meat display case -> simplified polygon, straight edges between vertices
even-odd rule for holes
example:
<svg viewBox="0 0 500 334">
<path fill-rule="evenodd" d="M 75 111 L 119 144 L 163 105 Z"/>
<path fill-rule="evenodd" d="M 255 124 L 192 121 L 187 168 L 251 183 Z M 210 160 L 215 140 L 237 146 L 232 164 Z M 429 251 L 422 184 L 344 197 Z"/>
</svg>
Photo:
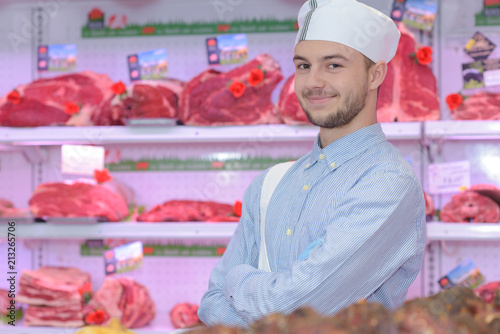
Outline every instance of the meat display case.
<svg viewBox="0 0 500 334">
<path fill-rule="evenodd" d="M 9 197 L 19 206 L 26 206 L 28 197 L 39 183 L 65 179 L 60 170 L 60 144 L 92 144 L 120 150 L 126 158 L 139 158 L 143 156 L 195 156 L 205 152 L 234 152 L 243 144 L 249 144 L 255 151 L 273 156 L 292 155 L 299 156 L 308 152 L 317 133 L 317 128 L 306 126 L 261 125 L 237 127 L 80 127 L 0 128 L 0 197 Z M 89 2 L 75 1 L 63 3 L 47 22 L 40 22 L 31 35 L 26 37 L 19 21 L 43 11 L 37 1 L 26 1 L 21 4 L 9 5 L 0 14 L 0 54 L 2 74 L 8 79 L 0 80 L 0 94 L 40 76 L 47 77 L 55 73 L 36 73 L 35 49 L 37 45 L 78 42 L 78 65 L 81 70 L 88 69 L 109 74 L 115 80 L 128 81 L 125 59 L 126 55 L 163 46 L 169 51 L 170 75 L 185 80 L 207 67 L 204 53 L 197 51 L 206 36 L 135 37 L 127 38 L 81 39 L 79 25 L 84 25 L 84 14 L 94 5 L 125 12 L 136 9 L 139 16 L 158 11 L 159 2 L 151 2 L 138 9 L 136 1 L 114 1 L 106 0 Z M 467 20 L 460 34 L 451 20 L 478 11 L 482 4 L 464 0 L 440 0 L 438 18 L 433 34 L 420 33 L 422 42 L 435 45 L 433 68 L 438 78 L 442 120 L 433 122 L 393 123 L 381 124 L 388 138 L 412 164 L 425 189 L 427 189 L 426 170 L 429 163 L 453 161 L 465 158 L 477 162 L 482 151 L 474 150 L 471 146 L 484 148 L 492 153 L 500 142 L 500 122 L 452 121 L 444 101 L 447 94 L 459 90 L 456 83 L 461 81 L 456 74 L 460 59 L 457 54 L 475 30 Z M 104 279 L 102 258 L 80 256 L 79 245 L 86 239 L 112 239 L 212 244 L 227 243 L 236 227 L 236 223 L 166 223 L 144 224 L 122 222 L 87 225 L 17 224 L 20 263 L 18 269 L 35 269 L 43 265 L 75 266 L 91 273 L 94 286 L 98 288 Z M 489 280 L 500 280 L 500 224 L 460 224 L 432 222 L 427 225 L 428 246 L 421 274 L 410 290 L 409 298 L 429 295 L 440 291 L 436 281 L 465 258 L 470 256 Z M 169 333 L 172 329 L 168 320 L 168 312 L 175 302 L 198 301 L 207 285 L 208 275 L 218 257 L 145 257 L 142 271 L 126 274 L 145 284 L 153 293 L 158 306 L 158 320 L 150 326 L 133 331 L 144 334 Z M 211 197 L 228 202 L 241 198 L 246 187 L 260 171 L 192 172 L 118 172 L 112 176 L 133 186 L 141 203 L 149 206 L 175 196 Z M 248 34 L 251 55 L 268 52 L 280 61 L 285 77 L 294 72 L 291 58 L 294 33 Z M 68 334 L 76 330 L 65 328 L 24 328 L 19 325 L 8 329 L 10 333 Z M 208 1 L 189 0 L 176 5 L 185 16 L 190 6 L 206 6 L 199 12 L 216 14 Z M 473 182 L 500 182 L 500 176 L 488 177 L 480 163 L 473 164 Z M 253 13 L 269 6 L 270 1 L 251 1 L 234 10 L 235 14 L 251 3 Z M 302 1 L 280 1 L 272 2 L 273 6 L 283 6 L 295 13 Z M 393 1 L 374 0 L 366 2 L 388 13 Z M 25 39 L 16 45 L 6 38 L 9 33 L 16 33 Z M 437 206 L 442 207 L 450 196 L 434 196 Z M 6 253 L 5 244 L 0 238 L 0 252 Z M 487 29 L 488 33 L 498 37 L 498 31 Z M 233 12 L 223 14 L 231 17 Z M 215 184 L 216 190 L 209 187 Z"/>
</svg>

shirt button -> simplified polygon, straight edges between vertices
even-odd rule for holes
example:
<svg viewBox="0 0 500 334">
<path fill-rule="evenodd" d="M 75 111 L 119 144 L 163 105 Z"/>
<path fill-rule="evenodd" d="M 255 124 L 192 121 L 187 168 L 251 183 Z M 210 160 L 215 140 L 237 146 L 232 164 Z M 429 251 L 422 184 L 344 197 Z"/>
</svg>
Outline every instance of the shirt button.
<svg viewBox="0 0 500 334">
<path fill-rule="evenodd" d="M 325 159 L 325 155 L 324 154 L 320 154 L 319 157 L 321 160 Z"/>
<path fill-rule="evenodd" d="M 331 163 L 330 167 L 331 166 L 333 168 L 335 168 L 336 164 L 335 163 Z"/>
<path fill-rule="evenodd" d="M 309 185 L 304 185 L 303 187 L 303 191 L 304 189 L 305 191 L 309 189 Z"/>
</svg>

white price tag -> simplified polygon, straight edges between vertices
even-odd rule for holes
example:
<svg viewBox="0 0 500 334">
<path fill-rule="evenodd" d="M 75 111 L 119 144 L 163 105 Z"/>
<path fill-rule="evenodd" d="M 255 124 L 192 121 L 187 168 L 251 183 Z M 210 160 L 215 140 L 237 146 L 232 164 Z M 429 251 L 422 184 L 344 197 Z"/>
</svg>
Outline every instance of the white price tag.
<svg viewBox="0 0 500 334">
<path fill-rule="evenodd" d="M 496 86 L 500 85 L 500 70 L 488 70 L 490 71 L 486 71 L 483 73 L 484 79 L 484 85 L 487 87 Z"/>
<path fill-rule="evenodd" d="M 456 162 L 435 164 L 429 165 L 429 192 L 432 194 L 456 193 L 465 188 L 470 188 L 470 161 L 460 161 Z"/>
<path fill-rule="evenodd" d="M 77 145 L 62 145 L 61 152 L 62 156 L 61 167 L 63 174 L 89 175 L 93 176 L 94 172 L 96 169 L 100 170 L 104 168 L 104 161 L 105 151 L 104 147 L 97 146 Z"/>
</svg>

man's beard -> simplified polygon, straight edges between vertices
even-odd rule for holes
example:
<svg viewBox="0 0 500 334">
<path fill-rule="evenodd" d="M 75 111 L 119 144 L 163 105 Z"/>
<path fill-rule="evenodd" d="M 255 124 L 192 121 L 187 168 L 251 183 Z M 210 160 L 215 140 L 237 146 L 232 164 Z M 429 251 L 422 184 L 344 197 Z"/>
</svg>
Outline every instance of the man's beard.
<svg viewBox="0 0 500 334">
<path fill-rule="evenodd" d="M 319 116 L 313 114 L 306 109 L 299 98 L 299 102 L 310 122 L 314 125 L 324 128 L 340 128 L 349 124 L 361 111 L 365 107 L 368 90 L 367 83 L 365 83 L 362 88 L 357 94 L 349 94 L 344 101 L 343 105 L 339 106 L 336 112 L 332 112 L 325 117 L 320 118 Z M 311 93 L 306 91 L 303 95 L 304 99 Z M 327 95 L 320 92 L 319 94 L 311 94 L 316 96 Z"/>
</svg>

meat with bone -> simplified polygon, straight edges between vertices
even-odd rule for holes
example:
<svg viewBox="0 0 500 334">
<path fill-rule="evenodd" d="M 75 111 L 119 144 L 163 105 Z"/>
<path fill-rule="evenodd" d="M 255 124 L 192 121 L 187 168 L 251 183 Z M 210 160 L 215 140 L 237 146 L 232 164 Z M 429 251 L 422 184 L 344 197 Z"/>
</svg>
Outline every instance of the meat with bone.
<svg viewBox="0 0 500 334">
<path fill-rule="evenodd" d="M 306 114 L 302 108 L 295 92 L 294 87 L 295 75 L 291 75 L 286 81 L 282 88 L 278 104 L 278 109 L 281 117 L 286 124 L 293 125 L 309 125 L 311 124 L 308 119 Z"/>
<path fill-rule="evenodd" d="M 78 181 L 71 183 L 57 182 L 40 184 L 33 193 L 29 201 L 30 209 L 33 214 L 37 217 L 90 217 L 103 218 L 108 221 L 113 222 L 120 221 L 128 215 L 128 208 L 124 199 L 116 193 L 101 185 Z"/>
<path fill-rule="evenodd" d="M 437 87 L 436 80 L 429 66 L 416 63 L 414 59 L 410 55 L 416 51 L 416 37 L 401 23 L 397 26 L 401 33 L 401 36 L 395 57 L 388 64 L 388 69 L 386 77 L 380 88 L 377 106 L 377 117 L 379 122 L 392 122 L 396 121 L 400 122 L 411 121 L 439 120 L 439 102 L 437 94 Z"/>
<path fill-rule="evenodd" d="M 184 87 L 184 82 L 174 79 L 165 79 L 156 81 L 135 81 L 127 88 L 124 96 L 117 95 L 107 100 L 97 112 L 92 115 L 92 122 L 96 125 L 125 125 L 125 119 L 142 118 L 178 118 L 178 100 Z"/>
<path fill-rule="evenodd" d="M 500 94 L 488 92 L 479 92 L 471 96 L 466 97 L 462 104 L 457 108 L 450 111 L 451 115 L 454 120 L 500 120 Z"/>
<path fill-rule="evenodd" d="M 119 318 L 124 326 L 128 328 L 138 328 L 147 325 L 156 315 L 156 307 L 146 287 L 138 283 L 131 278 L 121 277 L 117 278 L 107 277 L 99 290 L 94 295 L 89 303 L 85 307 L 84 314 L 88 314 L 96 309 L 102 309 L 112 318 Z"/>
<path fill-rule="evenodd" d="M 203 72 L 189 81 L 186 85 L 181 95 L 179 109 L 179 117 L 185 125 L 249 125 L 273 123 L 281 123 L 275 107 L 270 99 L 272 91 L 283 78 L 279 65 L 270 55 L 263 54 L 258 56 L 253 60 L 228 72 L 222 73 L 211 69 Z M 239 82 L 246 85 L 242 95 L 237 97 L 230 92 L 229 85 L 234 82 Z M 262 81 L 253 86 L 248 83 L 252 70 L 260 70 L 264 73 Z"/>
<path fill-rule="evenodd" d="M 495 223 L 499 221 L 500 217 L 500 209 L 499 205 L 488 197 L 482 195 L 474 191 L 463 191 L 453 196 L 449 202 L 442 208 L 440 215 L 442 222 L 462 222 L 466 223 L 470 222 L 479 223 Z"/>
<path fill-rule="evenodd" d="M 0 125 L 14 127 L 28 127 L 58 125 L 91 125 L 90 119 L 93 113 L 99 110 L 101 103 L 112 96 L 111 87 L 113 81 L 105 74 L 99 74 L 88 71 L 65 75 L 47 79 L 40 79 L 28 84 L 21 85 L 15 88 L 20 96 L 20 100 L 15 103 L 8 100 L 8 93 L 0 99 Z M 67 102 L 82 105 L 79 113 L 71 116 L 65 113 L 65 106 Z"/>
<path fill-rule="evenodd" d="M 202 221 L 209 221 L 213 219 L 217 221 L 224 221 L 223 218 L 227 216 L 227 221 L 232 221 L 233 209 L 232 205 L 210 201 L 171 200 L 155 206 L 148 211 L 138 216 L 137 221 L 150 222 L 179 222 Z"/>
<path fill-rule="evenodd" d="M 195 326 L 200 324 L 200 320 L 197 314 L 198 309 L 198 305 L 190 303 L 180 303 L 175 305 L 170 312 L 170 320 L 174 328 L 187 328 Z"/>
<path fill-rule="evenodd" d="M 81 271 L 76 268 L 50 267 L 42 267 L 36 270 L 23 270 L 20 277 L 19 284 L 19 290 L 15 301 L 32 305 L 59 306 L 64 306 L 81 304 L 83 300 L 80 291 L 86 286 L 90 285 L 90 275 Z"/>
</svg>

